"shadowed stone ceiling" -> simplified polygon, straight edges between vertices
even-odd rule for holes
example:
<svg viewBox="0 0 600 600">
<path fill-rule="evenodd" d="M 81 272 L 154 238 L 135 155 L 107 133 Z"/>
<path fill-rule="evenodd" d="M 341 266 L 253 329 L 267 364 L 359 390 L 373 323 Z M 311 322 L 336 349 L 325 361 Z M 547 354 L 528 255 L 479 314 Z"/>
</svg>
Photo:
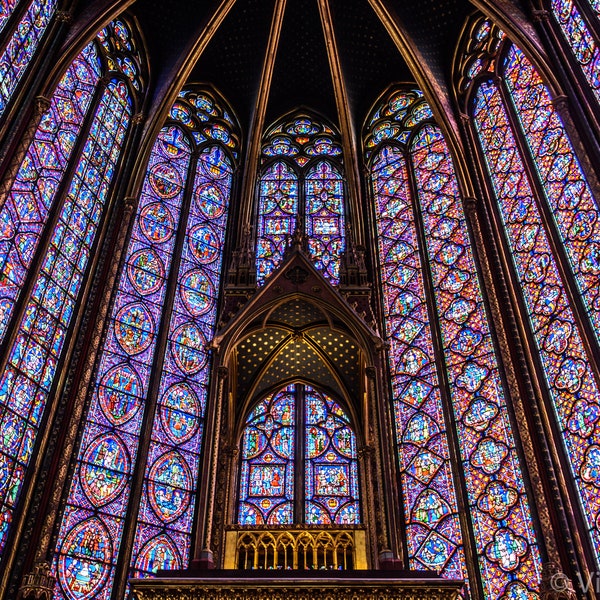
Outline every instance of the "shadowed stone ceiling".
<svg viewBox="0 0 600 600">
<path fill-rule="evenodd" d="M 303 105 L 339 124 L 326 43 L 317 0 L 287 0 L 267 104 L 265 126 L 292 109 Z M 236 0 L 194 66 L 190 81 L 211 83 L 224 94 L 239 117 L 242 126 L 247 132 L 256 103 L 262 69 L 276 0 Z M 368 110 L 382 92 L 393 82 L 414 81 L 414 77 L 369 0 L 329 0 L 342 74 L 355 131 L 360 131 Z M 156 104 L 209 21 L 223 5 L 223 1 L 157 0 L 136 0 L 128 9 L 138 20 L 148 48 L 151 73 L 151 103 Z M 414 46 L 442 87 L 448 83 L 453 50 L 466 17 L 475 7 L 467 0 L 374 0 L 387 10 Z M 100 14 L 113 11 L 117 3 L 104 0 L 80 2 L 74 21 L 74 31 Z M 511 6 L 519 0 L 503 0 Z"/>
</svg>

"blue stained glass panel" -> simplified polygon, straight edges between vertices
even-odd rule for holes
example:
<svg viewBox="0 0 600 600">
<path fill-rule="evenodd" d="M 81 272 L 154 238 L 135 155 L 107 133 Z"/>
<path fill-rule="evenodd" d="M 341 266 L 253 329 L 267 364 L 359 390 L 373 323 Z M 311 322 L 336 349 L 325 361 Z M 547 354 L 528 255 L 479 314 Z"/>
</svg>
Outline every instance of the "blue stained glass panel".
<svg viewBox="0 0 600 600">
<path fill-rule="evenodd" d="M 305 443 L 306 447 L 305 464 L 305 518 L 307 524 L 360 524 L 359 487 L 356 436 L 343 409 L 334 400 L 309 386 L 305 386 Z"/>
<path fill-rule="evenodd" d="M 78 456 L 78 463 L 69 494 L 58 538 L 55 565 L 58 580 L 55 593 L 57 598 L 109 598 L 122 532 L 138 445 L 146 395 L 150 381 L 157 334 L 159 329 L 188 168 L 190 163 L 191 147 L 178 127 L 171 126 L 162 129 L 153 147 L 125 260 L 126 266 L 121 275 L 108 327 L 107 337 L 101 357 L 94 391 Z M 184 505 L 176 500 L 190 473 L 176 452 L 165 452 L 159 458 L 153 472 L 154 491 L 164 499 L 157 507 L 158 511 L 177 513 Z M 88 476 L 90 451 L 107 434 L 113 447 L 126 450 L 119 462 L 118 485 L 106 479 L 99 485 L 102 493 L 97 493 L 90 485 Z M 70 540 L 76 536 L 88 541 L 96 531 L 109 532 L 104 539 L 102 553 L 91 553 L 84 547 L 79 551 Z M 115 452 L 104 454 L 93 463 L 98 472 L 115 471 Z M 139 260 L 142 252 L 151 258 Z"/>
<path fill-rule="evenodd" d="M 248 418 L 242 439 L 242 461 L 239 500 L 238 522 L 243 525 L 274 524 L 293 524 L 294 476 L 295 417 L 296 407 L 295 386 L 291 386 L 269 396 L 259 403 Z"/>
<path fill-rule="evenodd" d="M 127 90 L 121 81 L 112 80 L 105 90 L 92 121 L 89 134 L 53 231 L 48 249 L 42 259 L 40 272 L 24 312 L 18 335 L 9 352 L 8 364 L 0 380 L 0 428 L 12 430 L 11 439 L 12 453 L 7 447 L 0 455 L 7 478 L 0 478 L 0 509 L 5 523 L 10 522 L 28 464 L 32 455 L 34 443 L 49 395 L 84 278 L 110 186 L 112 175 L 119 158 L 131 115 L 131 104 Z M 8 527 L 4 527 L 0 548 L 4 546 Z M 102 132 L 108 133 L 111 143 L 107 144 Z"/>
<path fill-rule="evenodd" d="M 260 284 L 280 263 L 289 237 L 295 229 L 298 210 L 298 188 L 297 175 L 289 166 L 282 162 L 277 162 L 268 169 L 261 178 L 260 185 L 258 234 L 257 261 L 257 279 Z"/>
<path fill-rule="evenodd" d="M 600 498 L 597 487 L 598 471 L 594 462 L 598 454 L 600 431 L 598 399 L 600 395 L 575 318 L 569 303 L 554 256 L 523 162 L 500 92 L 494 84 L 482 83 L 477 92 L 473 116 L 495 192 L 499 214 L 502 220 L 513 263 L 520 283 L 546 380 L 580 497 L 596 553 L 600 556 L 600 533 L 597 528 L 600 514 Z"/>
<path fill-rule="evenodd" d="M 56 0 L 34 0 L 30 4 L 0 57 L 0 115 L 2 114 L 36 50 L 39 43 L 56 9 Z M 0 28 L 4 25 L 16 2 L 3 3 L 0 12 Z"/>
<path fill-rule="evenodd" d="M 306 231 L 309 242 L 309 252 L 316 261 L 316 266 L 334 286 L 339 282 L 339 272 L 340 256 L 344 248 L 344 205 L 343 180 L 339 171 L 328 162 L 324 161 L 319 163 L 306 174 L 305 181 L 306 207 Z"/>
<path fill-rule="evenodd" d="M 132 558 L 132 576 L 139 577 L 164 567 L 165 561 L 173 568 L 182 568 L 187 563 L 191 542 L 191 533 L 199 465 L 210 363 L 205 345 L 213 337 L 227 219 L 227 211 L 232 179 L 232 165 L 220 146 L 211 146 L 200 154 L 194 182 L 186 235 L 179 268 L 177 292 L 169 326 L 168 345 L 162 370 L 157 411 L 153 426 Z M 198 250 L 198 229 L 211 232 L 210 251 Z"/>
</svg>

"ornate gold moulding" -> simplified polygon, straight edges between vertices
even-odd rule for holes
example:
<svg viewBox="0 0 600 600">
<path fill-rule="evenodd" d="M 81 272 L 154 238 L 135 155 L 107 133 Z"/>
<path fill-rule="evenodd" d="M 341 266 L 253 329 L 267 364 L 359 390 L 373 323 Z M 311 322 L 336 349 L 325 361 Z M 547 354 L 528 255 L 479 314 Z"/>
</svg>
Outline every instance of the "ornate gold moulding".
<svg viewBox="0 0 600 600">
<path fill-rule="evenodd" d="M 136 600 L 374 600 L 456 600 L 463 581 L 445 580 L 431 574 L 405 571 L 376 571 L 372 570 L 340 571 L 268 571 L 216 570 L 191 573 L 186 577 L 182 571 L 174 572 L 172 577 L 130 580 Z"/>
</svg>

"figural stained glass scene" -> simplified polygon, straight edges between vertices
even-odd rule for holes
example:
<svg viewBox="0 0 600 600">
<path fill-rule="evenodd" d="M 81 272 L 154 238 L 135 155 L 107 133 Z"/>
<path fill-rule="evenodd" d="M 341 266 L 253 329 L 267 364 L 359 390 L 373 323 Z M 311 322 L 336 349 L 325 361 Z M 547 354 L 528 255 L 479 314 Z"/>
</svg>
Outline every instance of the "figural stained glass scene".
<svg viewBox="0 0 600 600">
<path fill-rule="evenodd" d="M 538 0 L 534 3 L 451 0 L 345 0 L 188 2 L 57 0 L 0 0 L 0 600 L 344 599 L 593 600 L 600 592 L 600 3 L 594 0 Z"/>
</svg>

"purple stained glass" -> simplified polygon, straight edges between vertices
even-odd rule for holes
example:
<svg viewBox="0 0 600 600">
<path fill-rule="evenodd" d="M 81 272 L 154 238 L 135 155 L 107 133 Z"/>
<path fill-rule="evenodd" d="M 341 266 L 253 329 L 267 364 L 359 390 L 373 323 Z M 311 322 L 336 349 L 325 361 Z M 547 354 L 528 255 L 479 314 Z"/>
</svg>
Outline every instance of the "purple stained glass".
<svg viewBox="0 0 600 600">
<path fill-rule="evenodd" d="M 291 121 L 278 123 L 268 131 L 262 149 L 262 163 L 266 166 L 260 178 L 259 192 L 257 251 L 257 280 L 260 285 L 281 262 L 288 242 L 300 222 L 308 239 L 309 251 L 317 267 L 333 285 L 338 285 L 340 255 L 344 248 L 345 231 L 344 218 L 344 189 L 343 178 L 339 170 L 330 159 L 334 157 L 341 157 L 342 152 L 338 137 L 331 128 L 305 115 L 299 115 Z"/>
<path fill-rule="evenodd" d="M 473 116 L 496 196 L 498 211 L 504 225 L 506 239 L 511 251 L 513 263 L 520 283 L 547 384 L 564 443 L 596 552 L 600 555 L 600 533 L 597 528 L 600 515 L 600 496 L 598 492 L 598 458 L 600 454 L 600 407 L 597 402 L 600 395 L 581 337 L 577 323 L 570 306 L 553 253 L 511 126 L 498 88 L 493 83 L 482 83 L 477 92 Z"/>
<path fill-rule="evenodd" d="M 307 385 L 304 390 L 305 396 L 305 519 L 308 524 L 360 524 L 359 488 L 356 437 L 351 427 L 347 416 L 343 410 L 335 401 Z"/>
<path fill-rule="evenodd" d="M 296 174 L 286 163 L 278 162 L 267 169 L 261 178 L 260 185 L 257 260 L 257 279 L 260 284 L 281 262 L 288 238 L 292 235 L 295 228 L 298 211 L 298 179 Z"/>
<path fill-rule="evenodd" d="M 79 451 L 76 472 L 72 482 L 59 534 L 55 562 L 58 579 L 56 597 L 110 598 L 112 579 L 117 558 L 137 452 L 146 396 L 150 381 L 158 329 L 160 324 L 184 190 L 183 184 L 190 164 L 191 148 L 179 127 L 170 126 L 162 129 L 153 147 L 125 260 L 126 266 L 121 275 L 108 327 L 107 337 L 102 353 L 94 391 Z M 102 494 L 88 495 L 85 488 L 86 457 L 98 437 L 108 432 L 116 445 L 127 448 L 128 461 L 121 466 L 118 490 L 110 490 L 110 480 L 106 479 L 98 485 L 104 490 Z M 176 451 L 157 452 L 152 478 L 154 495 L 162 498 L 155 510 L 164 515 L 182 510 L 185 498 L 176 506 L 189 477 L 189 469 Z M 69 539 L 78 530 L 84 538 L 99 527 L 111 532 L 105 542 L 106 550 L 102 557 L 91 555 L 81 562 Z M 154 252 L 157 260 L 140 268 L 139 254 L 142 250 Z M 96 463 L 96 469 L 112 469 L 113 455 L 106 453 Z M 103 584 L 96 588 L 86 575 L 90 571 L 102 577 Z"/>
<path fill-rule="evenodd" d="M 32 455 L 34 443 L 53 382 L 58 362 L 62 354 L 67 334 L 88 266 L 97 231 L 101 221 L 113 173 L 118 162 L 131 115 L 131 103 L 126 87 L 114 79 L 106 86 L 91 124 L 89 134 L 62 205 L 49 245 L 41 262 L 41 269 L 25 308 L 18 335 L 9 352 L 8 364 L 0 380 L 0 426 L 4 431 L 5 425 L 15 433 L 11 438 L 14 452 L 4 452 L 1 459 L 5 465 L 7 478 L 0 478 L 0 507 L 4 522 L 9 522 L 18 498 L 23 476 Z M 7 527 L 0 539 L 0 549 L 5 544 Z M 59 99 L 67 97 L 62 87 L 57 93 Z M 95 61 L 96 55 L 90 51 L 88 58 Z"/>
<path fill-rule="evenodd" d="M 466 568 L 455 485 L 453 480 L 444 414 L 435 360 L 435 354 L 426 301 L 424 282 L 406 160 L 403 152 L 390 146 L 384 146 L 375 155 L 371 173 L 372 186 L 376 204 L 379 257 L 381 267 L 386 331 L 390 345 L 388 356 L 394 402 L 394 412 L 404 501 L 408 551 L 411 567 L 437 570 L 447 577 L 467 578 Z"/>
<path fill-rule="evenodd" d="M 560 237 L 571 263 L 574 275 L 594 328 L 600 341 L 600 287 L 597 282 L 600 275 L 600 210 L 576 156 L 563 124 L 554 107 L 548 91 L 534 67 L 518 48 L 512 44 L 507 56 L 505 67 L 505 81 L 515 106 L 517 115 L 543 186 L 544 192 Z"/>
<path fill-rule="evenodd" d="M 238 522 L 243 525 L 274 524 L 293 524 L 294 480 L 295 466 L 294 462 L 296 397 L 294 385 L 270 395 L 258 404 L 249 416 L 242 436 L 241 469 Z"/>
<path fill-rule="evenodd" d="M 339 171 L 328 162 L 323 161 L 319 163 L 306 174 L 305 181 L 306 213 L 306 231 L 308 238 L 310 255 L 316 260 L 316 266 L 334 286 L 339 282 L 339 273 L 340 255 L 344 248 L 344 205 L 343 180 Z"/>
<path fill-rule="evenodd" d="M 2 114 L 37 48 L 56 9 L 56 0 L 33 0 L 27 10 L 16 27 L 3 53 L 0 57 L 0 114 Z M 4 25 L 16 2 L 3 2 L 0 11 L 0 28 Z"/>
<path fill-rule="evenodd" d="M 0 30 L 1 32 L 10 17 L 13 13 L 18 4 L 19 4 L 20 0 L 2 0 L 0 3 Z"/>
<path fill-rule="evenodd" d="M 439 129 L 428 124 L 416 136 L 411 146 L 411 158 L 420 204 L 435 301 L 458 436 L 464 474 L 482 582 L 488 598 L 499 598 L 508 593 L 508 586 L 520 583 L 523 589 L 536 590 L 541 576 L 541 560 L 531 513 L 523 484 L 523 475 L 516 449 L 497 361 L 493 345 L 453 166 L 447 146 Z"/>
<path fill-rule="evenodd" d="M 220 146 L 211 146 L 202 151 L 198 159 L 185 240 L 182 251 L 175 301 L 169 324 L 168 344 L 161 375 L 157 412 L 152 430 L 148 459 L 131 563 L 131 576 L 139 577 L 164 567 L 165 561 L 173 568 L 182 568 L 187 562 L 190 548 L 194 501 L 202 440 L 204 412 L 208 387 L 209 364 L 205 342 L 213 337 L 227 218 L 227 213 L 232 177 L 232 165 Z M 200 228 L 212 231 L 212 252 L 198 252 L 196 231 Z"/>
<path fill-rule="evenodd" d="M 563 34 L 570 46 L 587 80 L 598 100 L 600 100 L 600 50 L 590 30 L 581 13 L 572 0 L 552 0 L 552 10 L 559 24 Z M 598 13 L 600 5 L 594 7 Z"/>
<path fill-rule="evenodd" d="M 100 74 L 100 64 L 95 44 L 91 42 L 68 68 L 52 98 L 49 109 L 42 118 L 39 126 L 6 199 L 0 209 L 0 225 L 2 233 L 0 241 L 0 339 L 4 336 L 17 299 L 29 268 L 48 214 L 56 199 L 59 186 L 67 168 L 76 141 L 80 133 L 83 121 L 89 109 Z"/>
</svg>

